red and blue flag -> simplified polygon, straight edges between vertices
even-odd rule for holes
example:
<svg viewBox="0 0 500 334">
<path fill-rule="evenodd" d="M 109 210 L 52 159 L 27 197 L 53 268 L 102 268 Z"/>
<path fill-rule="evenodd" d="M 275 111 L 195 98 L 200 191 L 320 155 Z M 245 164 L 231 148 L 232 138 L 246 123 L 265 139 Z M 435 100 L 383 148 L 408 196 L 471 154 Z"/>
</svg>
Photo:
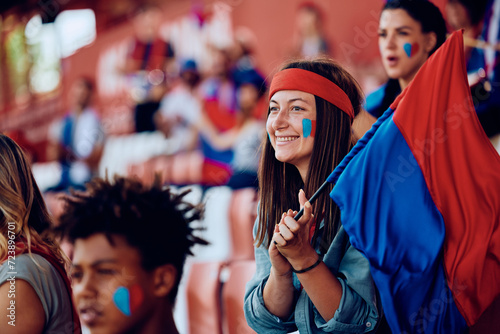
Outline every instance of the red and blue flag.
<svg viewBox="0 0 500 334">
<path fill-rule="evenodd" d="M 466 75 L 462 32 L 455 32 L 424 64 L 411 83 L 331 175 L 327 180 L 336 185 L 330 195 L 340 208 L 342 223 L 350 238 L 352 244 L 368 258 L 374 280 L 379 290 L 385 314 L 393 333 L 461 333 L 474 324 L 489 305 L 500 296 L 500 157 L 483 131 L 473 106 Z"/>
</svg>

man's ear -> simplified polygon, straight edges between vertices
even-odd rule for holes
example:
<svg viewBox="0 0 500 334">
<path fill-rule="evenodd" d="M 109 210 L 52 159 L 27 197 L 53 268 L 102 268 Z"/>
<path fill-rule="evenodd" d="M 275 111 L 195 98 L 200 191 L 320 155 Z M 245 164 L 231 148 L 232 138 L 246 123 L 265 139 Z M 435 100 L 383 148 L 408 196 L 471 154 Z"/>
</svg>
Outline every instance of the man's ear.
<svg viewBox="0 0 500 334">
<path fill-rule="evenodd" d="M 154 288 L 153 292 L 155 296 L 159 297 L 163 297 L 168 296 L 176 284 L 177 272 L 176 268 L 171 264 L 166 264 L 156 268 L 154 271 Z"/>
<path fill-rule="evenodd" d="M 437 36 L 435 32 L 430 32 L 426 34 L 425 50 L 428 54 L 429 53 L 433 50 L 437 43 Z"/>
</svg>

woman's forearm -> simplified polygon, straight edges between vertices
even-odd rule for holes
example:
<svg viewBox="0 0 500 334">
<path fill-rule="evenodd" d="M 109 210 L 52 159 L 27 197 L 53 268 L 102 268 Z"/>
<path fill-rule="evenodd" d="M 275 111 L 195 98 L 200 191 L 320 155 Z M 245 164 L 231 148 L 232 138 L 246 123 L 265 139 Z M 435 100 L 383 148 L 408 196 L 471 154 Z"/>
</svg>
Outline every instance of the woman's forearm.
<svg viewBox="0 0 500 334">
<path fill-rule="evenodd" d="M 326 322 L 332 319 L 339 306 L 342 295 L 342 286 L 338 280 L 324 263 L 320 263 L 319 265 L 307 272 L 297 274 L 297 276 L 307 294 L 324 320 Z"/>
<path fill-rule="evenodd" d="M 264 304 L 268 311 L 283 320 L 288 319 L 294 308 L 294 296 L 293 277 L 290 273 L 286 275 L 277 275 L 272 267 L 271 272 L 264 288 L 263 294 Z"/>
</svg>

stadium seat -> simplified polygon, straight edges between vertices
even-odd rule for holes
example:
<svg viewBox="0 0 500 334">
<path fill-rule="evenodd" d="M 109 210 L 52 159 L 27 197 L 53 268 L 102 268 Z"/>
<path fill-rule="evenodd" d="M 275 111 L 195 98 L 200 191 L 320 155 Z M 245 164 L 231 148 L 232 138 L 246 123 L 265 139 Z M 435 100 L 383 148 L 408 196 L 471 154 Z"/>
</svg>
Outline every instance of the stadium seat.
<svg viewBox="0 0 500 334">
<path fill-rule="evenodd" d="M 255 261 L 251 260 L 247 260 L 243 261 L 236 261 L 229 264 L 226 270 L 229 271 L 229 276 L 223 285 L 222 292 L 223 326 L 223 334 L 248 334 L 255 333 L 247 324 L 244 315 L 243 307 L 245 287 L 246 283 L 251 279 L 255 271 Z"/>
<path fill-rule="evenodd" d="M 192 264 L 189 273 L 186 290 L 187 298 L 188 317 L 189 327 L 189 333 L 194 334 L 222 334 L 220 298 L 221 286 L 219 277 L 222 266 L 222 262 L 198 262 Z"/>
<path fill-rule="evenodd" d="M 231 243 L 232 249 L 230 259 L 233 261 L 254 259 L 254 252 L 252 231 L 256 215 L 256 190 L 252 188 L 245 188 L 239 190 L 233 191 L 229 208 L 229 219 L 231 238 Z"/>
</svg>

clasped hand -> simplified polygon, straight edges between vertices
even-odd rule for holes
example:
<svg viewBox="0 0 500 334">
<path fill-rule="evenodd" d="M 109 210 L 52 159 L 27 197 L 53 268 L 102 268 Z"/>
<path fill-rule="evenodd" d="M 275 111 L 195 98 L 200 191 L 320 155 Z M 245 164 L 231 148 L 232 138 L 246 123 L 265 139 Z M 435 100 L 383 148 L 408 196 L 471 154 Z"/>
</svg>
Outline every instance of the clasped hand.
<svg viewBox="0 0 500 334">
<path fill-rule="evenodd" d="M 282 215 L 280 222 L 275 227 L 274 233 L 269 247 L 269 251 L 271 262 L 277 274 L 282 275 L 286 275 L 290 274 L 292 268 L 298 270 L 309 266 L 317 260 L 317 254 L 310 243 L 310 227 L 313 220 L 312 208 L 311 204 L 307 201 L 304 191 L 300 189 L 299 196 L 300 207 L 305 209 L 302 217 L 296 221 L 293 217 L 298 212 L 290 210 Z"/>
</svg>

